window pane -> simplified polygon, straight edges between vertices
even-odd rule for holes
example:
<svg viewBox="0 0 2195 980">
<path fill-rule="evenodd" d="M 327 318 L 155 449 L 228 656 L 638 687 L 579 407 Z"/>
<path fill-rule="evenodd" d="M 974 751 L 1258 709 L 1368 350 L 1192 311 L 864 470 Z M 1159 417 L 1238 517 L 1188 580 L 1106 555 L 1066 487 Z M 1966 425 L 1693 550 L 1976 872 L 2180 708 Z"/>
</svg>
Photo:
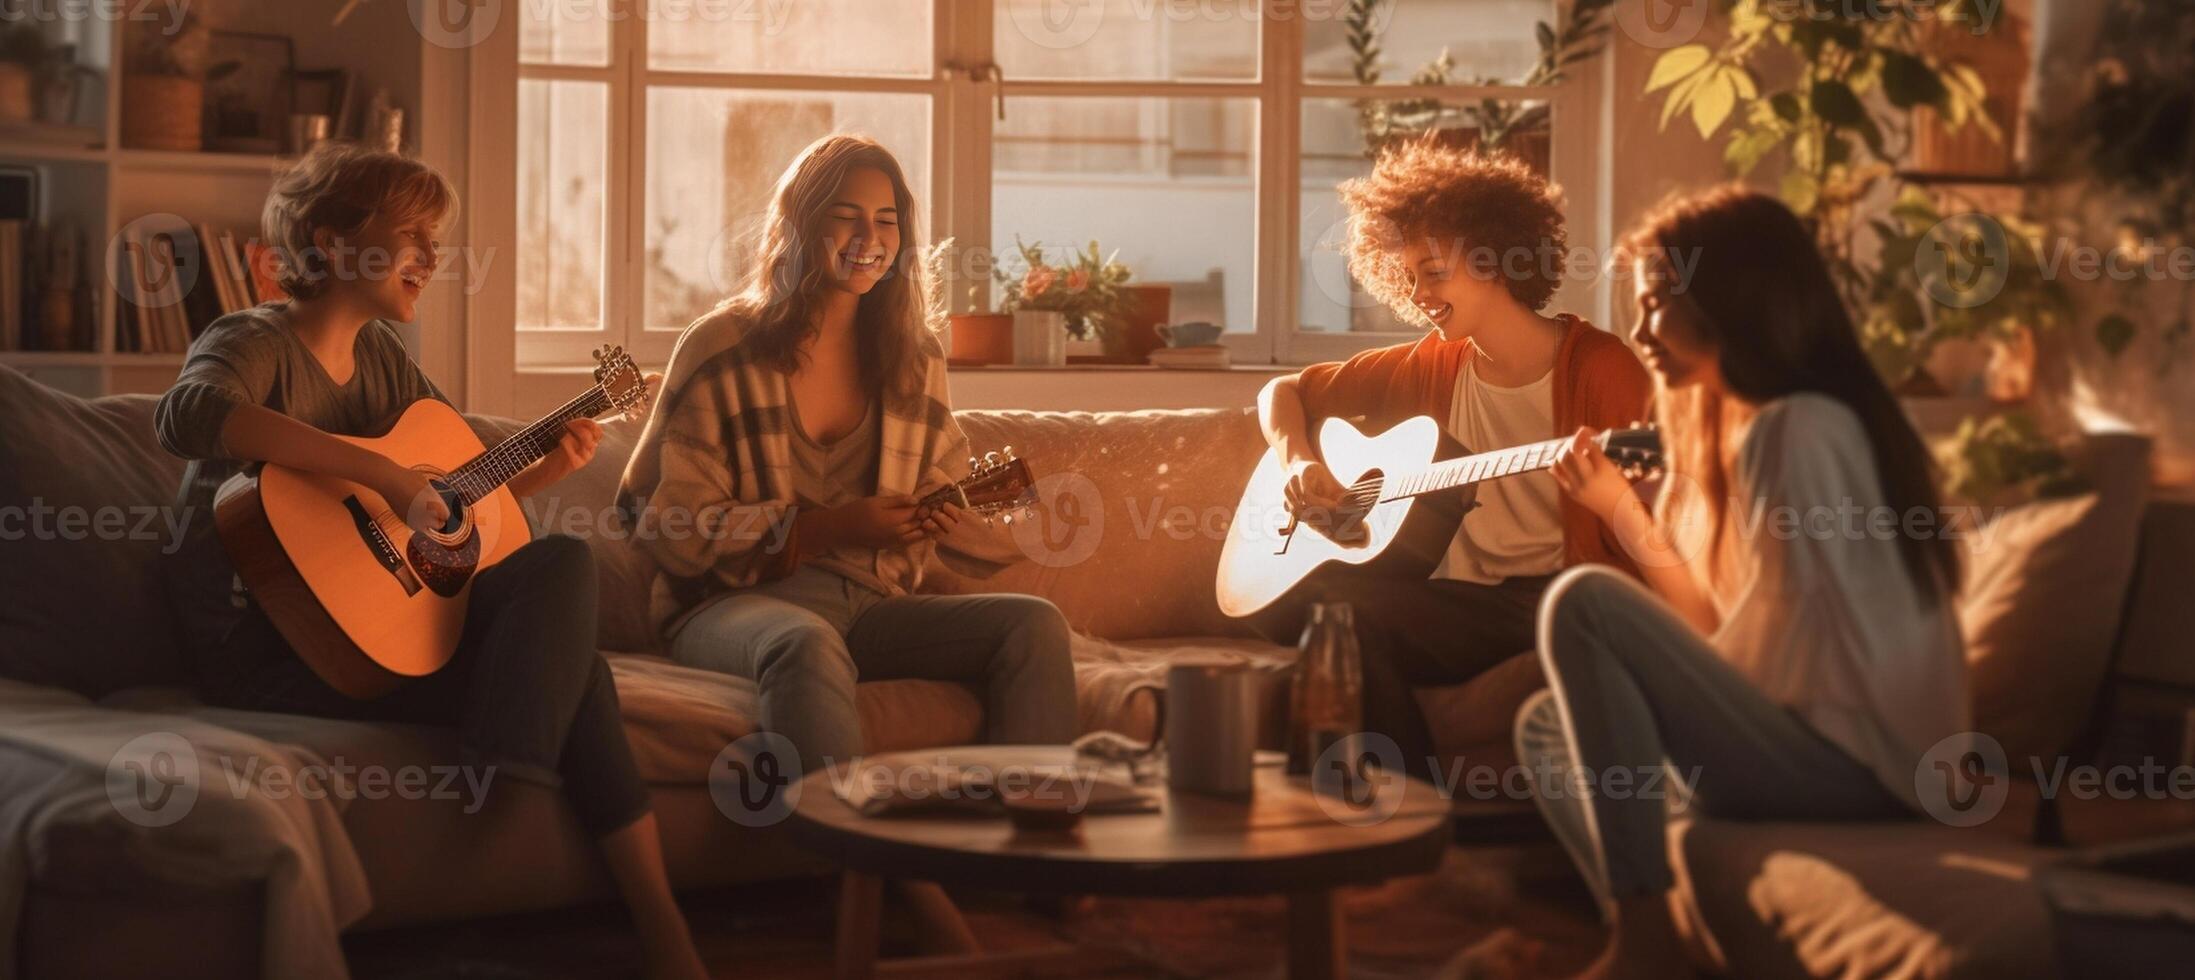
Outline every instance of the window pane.
<svg viewBox="0 0 2195 980">
<path fill-rule="evenodd" d="M 1350 100 L 1304 100 L 1302 118 L 1303 152 L 1301 162 L 1299 309 L 1302 330 L 1321 332 L 1420 332 L 1423 324 L 1405 323 L 1353 281 L 1346 268 L 1347 217 L 1335 188 L 1341 181 L 1370 173 L 1371 165 L 1366 147 L 1387 140 L 1415 138 L 1430 128 L 1446 143 L 1476 148 L 1489 121 L 1494 132 L 1506 132 L 1497 145 L 1521 157 L 1543 176 L 1549 173 L 1551 122 L 1545 102 L 1496 103 L 1491 111 L 1482 103 L 1446 105 L 1412 102 L 1362 105 Z"/>
<path fill-rule="evenodd" d="M 1346 22 L 1340 15 L 1304 18 L 1304 76 L 1314 82 L 1407 84 L 1421 71 L 1431 70 L 1444 53 L 1452 63 L 1443 81 L 1455 83 L 1522 81 L 1540 57 L 1535 25 L 1556 22 L 1554 0 L 1388 0 L 1377 5 L 1371 35 L 1378 56 L 1368 63 L 1351 43 Z"/>
<path fill-rule="evenodd" d="M 599 329 L 602 324 L 602 273 L 607 87 L 596 82 L 520 80 L 518 207 L 519 238 L 517 319 L 519 329 Z"/>
<path fill-rule="evenodd" d="M 1070 98 L 1020 98 L 1007 100 L 1007 120 L 995 132 L 992 242 L 1010 264 L 1015 240 L 1042 245 L 1048 256 L 1059 257 L 1096 239 L 1105 253 L 1116 249 L 1137 282 L 1165 282 L 1174 285 L 1171 321 L 1208 320 L 1241 332 L 1253 331 L 1256 103 L 1251 99 Z"/>
<path fill-rule="evenodd" d="M 1201 0 L 1195 3 L 1157 2 L 1150 0 L 995 0 L 994 30 L 995 56 L 1006 79 L 1250 80 L 1258 77 L 1259 39 L 1258 0 Z"/>
<path fill-rule="evenodd" d="M 931 77 L 933 70 L 931 0 L 651 0 L 648 37 L 651 65 L 656 69 L 801 74 Z"/>
<path fill-rule="evenodd" d="M 681 330 L 738 287 L 752 257 L 752 247 L 776 180 L 802 149 L 817 138 L 836 132 L 857 132 L 877 139 L 897 157 L 915 194 L 923 233 L 935 223 L 929 209 L 929 101 L 927 96 L 778 91 L 732 92 L 719 89 L 657 88 L 649 92 L 649 141 L 646 185 L 647 289 L 645 322 L 650 329 Z"/>
<path fill-rule="evenodd" d="M 532 64 L 598 66 L 607 65 L 610 34 L 608 18 L 604 14 L 608 7 L 607 0 L 598 3 L 534 2 L 520 2 L 520 61 Z"/>
</svg>

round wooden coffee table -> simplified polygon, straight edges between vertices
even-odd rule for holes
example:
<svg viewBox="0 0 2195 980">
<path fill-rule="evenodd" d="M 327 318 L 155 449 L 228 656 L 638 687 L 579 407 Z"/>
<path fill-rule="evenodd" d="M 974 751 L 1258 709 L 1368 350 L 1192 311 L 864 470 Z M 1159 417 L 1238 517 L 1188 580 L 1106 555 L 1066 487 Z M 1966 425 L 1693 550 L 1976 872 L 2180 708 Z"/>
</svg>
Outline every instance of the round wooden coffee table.
<svg viewBox="0 0 2195 980">
<path fill-rule="evenodd" d="M 837 928 L 838 975 L 854 979 L 875 975 L 882 884 L 885 879 L 917 880 L 1018 892 L 1179 898 L 1280 893 L 1288 898 L 1288 973 L 1297 979 L 1342 977 L 1346 949 L 1336 889 L 1435 870 L 1450 838 L 1448 804 L 1429 784 L 1390 774 L 1360 785 L 1354 800 L 1315 796 L 1304 778 L 1287 776 L 1278 766 L 1258 768 L 1252 797 L 1238 800 L 1159 790 L 1162 807 L 1157 812 L 1089 815 L 1069 831 L 1019 831 L 1002 815 L 956 809 L 865 818 L 836 797 L 828 770 L 807 775 L 787 824 L 797 843 L 837 863 L 844 875 Z M 867 764 L 895 761 L 987 766 L 1000 773 L 1014 767 L 1058 767 L 1072 761 L 1070 749 L 1050 746 L 978 746 L 869 757 Z M 933 971 L 941 964 L 894 960 L 881 969 Z"/>
</svg>

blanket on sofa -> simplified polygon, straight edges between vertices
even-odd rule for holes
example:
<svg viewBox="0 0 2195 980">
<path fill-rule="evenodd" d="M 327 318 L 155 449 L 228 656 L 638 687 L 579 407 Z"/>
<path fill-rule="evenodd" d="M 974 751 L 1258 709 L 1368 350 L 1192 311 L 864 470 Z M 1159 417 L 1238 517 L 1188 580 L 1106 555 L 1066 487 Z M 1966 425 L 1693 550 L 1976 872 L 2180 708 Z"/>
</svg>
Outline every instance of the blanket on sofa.
<svg viewBox="0 0 2195 980">
<path fill-rule="evenodd" d="M 371 903 L 365 873 L 341 824 L 339 793 L 265 792 L 250 789 L 275 772 L 296 775 L 325 771 L 316 755 L 293 745 L 279 745 L 182 714 L 119 711 L 58 690 L 0 679 L 0 710 L 11 722 L 0 730 L 0 749 L 44 763 L 0 765 L 0 949 L 17 949 L 16 930 L 27 884 L 42 857 L 35 848 L 75 831 L 122 836 L 117 845 L 132 864 L 182 884 L 211 884 L 264 879 L 266 883 L 265 976 L 347 977 L 339 934 L 366 913 Z M 16 957 L 0 955 L 0 980 L 14 980 Z"/>
</svg>

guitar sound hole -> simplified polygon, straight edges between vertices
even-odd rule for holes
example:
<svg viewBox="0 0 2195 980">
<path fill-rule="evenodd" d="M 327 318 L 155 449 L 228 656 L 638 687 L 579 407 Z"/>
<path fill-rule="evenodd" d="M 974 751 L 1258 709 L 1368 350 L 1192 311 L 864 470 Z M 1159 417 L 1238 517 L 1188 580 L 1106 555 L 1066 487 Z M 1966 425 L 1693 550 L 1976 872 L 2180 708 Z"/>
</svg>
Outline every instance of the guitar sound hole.
<svg viewBox="0 0 2195 980">
<path fill-rule="evenodd" d="M 464 511 L 465 505 L 459 492 L 444 480 L 432 478 L 430 485 L 445 504 L 449 517 L 439 530 L 446 535 L 454 535 L 463 526 L 465 518 Z"/>
</svg>

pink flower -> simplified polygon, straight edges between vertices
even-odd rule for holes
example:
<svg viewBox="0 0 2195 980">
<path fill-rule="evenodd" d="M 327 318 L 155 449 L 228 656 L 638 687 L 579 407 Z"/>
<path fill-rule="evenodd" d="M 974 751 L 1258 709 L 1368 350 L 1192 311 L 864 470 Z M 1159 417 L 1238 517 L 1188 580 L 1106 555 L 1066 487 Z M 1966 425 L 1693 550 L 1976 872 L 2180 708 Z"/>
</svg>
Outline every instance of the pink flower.
<svg viewBox="0 0 2195 980">
<path fill-rule="evenodd" d="M 1056 279 L 1056 273 L 1051 268 L 1044 266 L 1034 266 L 1027 271 L 1022 283 L 1022 291 L 1024 296 L 1032 298 L 1041 295 L 1050 289 Z"/>
<path fill-rule="evenodd" d="M 1071 291 L 1079 292 L 1087 288 L 1089 284 L 1089 276 L 1086 270 L 1080 269 L 1074 269 L 1067 274 L 1066 281 L 1066 288 Z"/>
</svg>

